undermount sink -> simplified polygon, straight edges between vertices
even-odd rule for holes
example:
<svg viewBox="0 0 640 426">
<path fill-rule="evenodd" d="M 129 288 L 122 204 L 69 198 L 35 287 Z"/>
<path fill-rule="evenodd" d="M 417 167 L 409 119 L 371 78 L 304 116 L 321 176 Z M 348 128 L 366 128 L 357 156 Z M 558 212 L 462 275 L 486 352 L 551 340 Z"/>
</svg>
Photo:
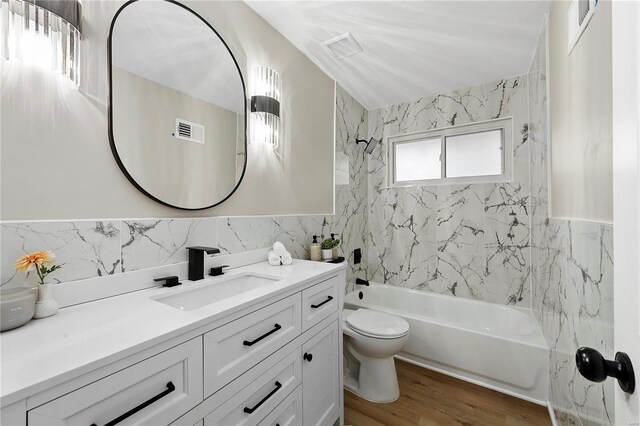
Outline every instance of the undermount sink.
<svg viewBox="0 0 640 426">
<path fill-rule="evenodd" d="M 178 293 L 152 298 L 161 303 L 186 311 L 197 309 L 250 291 L 282 279 L 253 273 L 245 273 L 229 277 L 222 277 L 218 280 L 201 284 L 196 284 L 198 288 L 180 289 Z"/>
</svg>

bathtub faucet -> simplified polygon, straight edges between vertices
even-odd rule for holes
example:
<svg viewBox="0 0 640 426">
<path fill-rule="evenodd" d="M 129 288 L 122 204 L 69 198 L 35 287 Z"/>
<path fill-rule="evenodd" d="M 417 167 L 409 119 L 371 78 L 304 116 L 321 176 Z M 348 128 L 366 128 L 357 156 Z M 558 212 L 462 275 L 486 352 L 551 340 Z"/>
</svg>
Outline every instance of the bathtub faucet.
<svg viewBox="0 0 640 426">
<path fill-rule="evenodd" d="M 356 278 L 355 283 L 357 285 L 362 285 L 369 286 L 369 281 L 364 279 Z"/>
</svg>

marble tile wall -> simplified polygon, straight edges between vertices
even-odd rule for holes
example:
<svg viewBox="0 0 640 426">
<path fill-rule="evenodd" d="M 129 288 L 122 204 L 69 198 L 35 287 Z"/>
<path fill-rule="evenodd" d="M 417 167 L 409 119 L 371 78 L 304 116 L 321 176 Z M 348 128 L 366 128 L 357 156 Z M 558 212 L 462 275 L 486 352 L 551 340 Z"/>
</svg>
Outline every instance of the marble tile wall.
<svg viewBox="0 0 640 426">
<path fill-rule="evenodd" d="M 369 233 L 368 240 L 369 262 L 368 277 L 377 282 L 485 301 L 526 307 L 530 307 L 530 212 L 527 76 L 519 76 L 487 84 L 369 111 L 369 135 L 383 139 L 383 145 L 375 150 L 369 160 Z M 386 169 L 386 149 L 384 137 L 492 119 L 512 116 L 514 133 L 513 149 L 514 167 L 513 181 L 508 183 L 429 186 L 425 187 L 387 188 L 385 183 Z"/>
<path fill-rule="evenodd" d="M 53 282 L 63 282 L 110 275 L 186 261 L 187 257 L 186 247 L 192 245 L 218 246 L 223 253 L 233 253 L 267 247 L 277 240 L 282 241 L 295 258 L 308 258 L 311 236 L 337 233 L 343 242 L 340 251 L 349 260 L 348 281 L 353 282 L 355 276 L 365 277 L 367 266 L 366 242 L 367 216 L 367 161 L 362 148 L 354 143 L 355 136 L 366 137 L 367 127 L 367 111 L 345 91 L 338 86 L 336 101 L 336 151 L 348 155 L 350 169 L 349 184 L 336 186 L 336 215 L 318 216 L 242 217 L 187 219 L 86 221 L 3 223 L 0 227 L 0 285 L 8 287 L 34 284 L 34 278 L 15 273 L 12 262 L 27 252 L 43 249 L 55 251 L 58 263 L 64 263 L 64 267 L 50 276 Z M 363 261 L 358 265 L 353 265 L 353 251 L 356 247 L 363 250 Z"/>
<path fill-rule="evenodd" d="M 608 358 L 613 357 L 613 227 L 609 224 L 553 218 L 549 218 L 548 149 L 547 52 L 546 27 L 543 26 L 528 76 L 530 121 L 529 132 L 531 147 L 531 206 L 532 228 L 531 238 L 532 308 L 550 348 L 550 401 L 560 425 L 615 424 L 613 399 L 614 381 L 609 380 L 599 384 L 589 382 L 578 373 L 574 359 L 575 351 L 582 346 L 589 346 L 597 349 Z"/>
</svg>

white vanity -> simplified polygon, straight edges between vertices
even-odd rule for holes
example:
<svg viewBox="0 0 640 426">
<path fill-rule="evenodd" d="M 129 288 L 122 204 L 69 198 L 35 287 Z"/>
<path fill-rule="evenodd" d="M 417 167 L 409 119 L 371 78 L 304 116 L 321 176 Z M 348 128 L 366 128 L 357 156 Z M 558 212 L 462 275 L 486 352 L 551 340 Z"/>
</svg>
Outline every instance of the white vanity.
<svg viewBox="0 0 640 426">
<path fill-rule="evenodd" d="M 223 275 L 170 288 L 155 287 L 64 308 L 55 317 L 32 321 L 25 326 L 0 335 L 1 352 L 0 399 L 2 425 L 112 425 L 116 424 L 187 425 L 329 425 L 342 423 L 342 344 L 340 322 L 345 281 L 345 266 L 296 260 L 293 265 L 274 267 L 263 262 L 235 268 Z"/>
</svg>

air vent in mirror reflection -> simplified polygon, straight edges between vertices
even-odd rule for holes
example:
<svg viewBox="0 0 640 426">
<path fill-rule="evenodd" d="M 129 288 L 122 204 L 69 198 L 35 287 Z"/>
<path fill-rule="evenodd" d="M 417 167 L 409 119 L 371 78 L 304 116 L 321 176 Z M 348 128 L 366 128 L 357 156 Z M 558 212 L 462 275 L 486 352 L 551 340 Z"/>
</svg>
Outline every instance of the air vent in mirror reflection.
<svg viewBox="0 0 640 426">
<path fill-rule="evenodd" d="M 192 142 L 203 144 L 205 143 L 205 129 L 204 125 L 196 123 L 191 122 L 180 118 L 176 118 L 175 131 L 173 135 L 175 138 Z"/>
</svg>

